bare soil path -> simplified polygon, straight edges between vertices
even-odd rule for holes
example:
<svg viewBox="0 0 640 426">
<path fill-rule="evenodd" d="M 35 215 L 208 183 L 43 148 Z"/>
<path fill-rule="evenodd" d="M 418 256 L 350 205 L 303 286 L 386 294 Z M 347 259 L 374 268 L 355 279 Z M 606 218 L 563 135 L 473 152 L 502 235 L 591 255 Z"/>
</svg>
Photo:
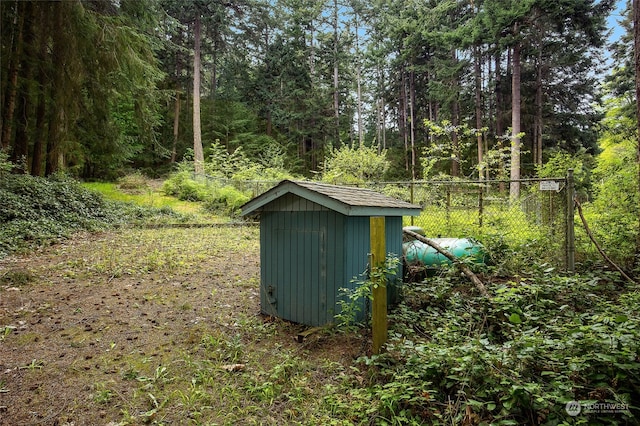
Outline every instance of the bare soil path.
<svg viewBox="0 0 640 426">
<path fill-rule="evenodd" d="M 362 351 L 362 342 L 346 342 L 341 334 L 325 334 L 310 338 L 301 346 L 292 338 L 301 327 L 264 318 L 259 313 L 259 262 L 258 229 L 254 227 L 227 228 L 128 230 L 98 234 L 81 234 L 66 242 L 28 255 L 0 259 L 0 425 L 230 424 L 322 423 L 327 417 L 322 411 L 323 386 L 337 378 Z"/>
</svg>

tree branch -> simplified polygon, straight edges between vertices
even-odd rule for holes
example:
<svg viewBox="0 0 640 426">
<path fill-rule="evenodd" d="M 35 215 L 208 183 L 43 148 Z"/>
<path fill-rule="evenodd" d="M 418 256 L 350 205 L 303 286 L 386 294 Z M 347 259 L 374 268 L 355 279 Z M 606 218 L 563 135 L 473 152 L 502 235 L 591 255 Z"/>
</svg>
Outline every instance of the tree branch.
<svg viewBox="0 0 640 426">
<path fill-rule="evenodd" d="M 598 243 L 595 239 L 589 227 L 583 214 L 581 205 L 577 198 L 573 198 L 583 225 L 588 236 L 595 246 L 601 256 L 625 278 L 634 284 L 638 284 L 630 277 L 616 264 L 610 259 L 602 249 Z"/>
<path fill-rule="evenodd" d="M 473 283 L 483 296 L 490 299 L 491 298 L 484 284 L 470 269 L 467 265 L 447 250 L 432 240 L 414 232 L 409 230 L 403 229 L 403 233 L 430 246 L 453 262 Z"/>
</svg>

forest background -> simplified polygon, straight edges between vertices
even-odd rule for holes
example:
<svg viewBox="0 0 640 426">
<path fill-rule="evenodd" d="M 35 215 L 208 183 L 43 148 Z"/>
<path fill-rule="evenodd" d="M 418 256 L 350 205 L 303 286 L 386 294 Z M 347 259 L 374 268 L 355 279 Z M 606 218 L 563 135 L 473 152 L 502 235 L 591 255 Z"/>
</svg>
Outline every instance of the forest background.
<svg viewBox="0 0 640 426">
<path fill-rule="evenodd" d="M 640 291 L 640 162 L 637 109 L 640 90 L 640 1 L 586 0 L 437 0 L 407 1 L 197 0 L 15 1 L 0 1 L 0 336 L 0 416 L 15 424 L 56 419 L 59 423 L 113 419 L 123 424 L 208 423 L 321 424 L 637 424 L 640 417 Z M 342 326 L 310 337 L 302 347 L 291 339 L 298 325 L 257 317 L 259 239 L 254 226 L 221 226 L 252 195 L 241 184 L 274 183 L 283 178 L 303 178 L 358 185 L 398 181 L 431 191 L 448 183 L 475 185 L 471 200 L 495 198 L 502 209 L 482 226 L 492 265 L 471 265 L 488 285 L 490 300 L 474 291 L 455 268 L 443 268 L 427 281 L 404 287 L 404 302 L 390 312 L 389 341 L 382 356 L 369 356 L 367 330 L 353 328 L 345 314 Z M 597 256 L 582 256 L 574 274 L 548 262 L 564 231 L 541 235 L 535 219 L 509 225 L 508 217 L 523 216 L 522 200 L 535 193 L 537 185 L 519 185 L 529 178 L 561 178 L 573 168 L 576 194 L 597 242 L 633 279 L 625 279 Z M 449 219 L 448 203 L 423 203 L 422 217 Z M 114 189 L 117 196 L 143 203 L 114 203 L 87 188 Z M 576 214 L 566 222 L 575 224 L 579 249 L 591 244 Z M 46 247 L 78 230 L 101 231 L 112 226 L 123 230 L 81 235 L 62 244 Z M 615 404 L 617 413 L 589 413 L 596 403 Z M 610 22 L 619 23 L 620 37 L 610 43 Z M 477 214 L 455 224 L 468 233 Z M 165 192 L 197 204 L 158 194 L 148 178 Z M 510 242 L 515 227 L 527 234 Z"/>
<path fill-rule="evenodd" d="M 632 1 L 623 6 L 611 0 L 523 1 L 501 0 L 471 1 L 271 1 L 147 0 L 57 2 L 6 1 L 1 3 L 1 154 L 13 164 L 13 171 L 46 177 L 61 172 L 84 179 L 109 180 L 139 169 L 149 176 L 165 176 L 181 162 L 195 172 L 252 180 L 276 180 L 287 176 L 318 177 L 336 183 L 428 179 L 511 179 L 510 198 L 520 196 L 519 178 L 539 176 L 563 176 L 568 168 L 575 168 L 580 199 L 593 203 L 598 228 L 607 236 L 606 223 L 625 224 L 617 240 L 640 247 L 637 124 L 634 77 Z M 611 20 L 623 29 L 617 41 L 608 42 Z"/>
</svg>

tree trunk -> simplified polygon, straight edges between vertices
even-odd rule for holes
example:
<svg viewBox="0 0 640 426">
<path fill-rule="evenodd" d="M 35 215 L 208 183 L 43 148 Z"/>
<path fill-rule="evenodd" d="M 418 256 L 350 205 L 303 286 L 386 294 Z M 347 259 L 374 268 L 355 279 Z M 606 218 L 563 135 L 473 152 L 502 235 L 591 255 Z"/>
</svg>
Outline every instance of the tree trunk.
<svg viewBox="0 0 640 426">
<path fill-rule="evenodd" d="M 634 38 L 634 51 L 635 73 L 635 84 L 636 98 L 637 118 L 637 156 L 638 178 L 638 188 L 640 193 L 640 0 L 633 0 L 633 16 Z M 637 233 L 636 240 L 636 253 L 640 253 L 640 232 Z M 638 214 L 639 226 L 640 224 L 640 209 Z"/>
<path fill-rule="evenodd" d="M 21 82 L 19 90 L 18 111 L 18 115 L 16 118 L 16 135 L 14 139 L 12 154 L 13 160 L 19 167 L 21 172 L 28 173 L 29 165 L 28 157 L 29 149 L 29 123 L 31 119 L 31 103 L 30 83 L 32 80 L 32 65 L 33 44 L 35 36 L 34 31 L 34 4 L 30 2 L 26 2 L 24 12 L 25 16 L 24 20 L 23 43 L 20 68 L 21 74 Z"/>
<path fill-rule="evenodd" d="M 16 96 L 18 89 L 18 81 L 19 65 L 21 61 L 24 25 L 24 8 L 26 3 L 16 2 L 18 9 L 17 35 L 13 38 L 12 53 L 10 60 L 7 87 L 5 101 L 5 105 L 3 106 L 2 119 L 1 148 L 6 151 L 10 147 L 13 128 L 13 118 L 15 110 L 16 100 Z"/>
<path fill-rule="evenodd" d="M 386 113 L 384 88 L 385 86 L 385 77 L 383 69 L 378 62 L 377 67 L 378 84 L 377 84 L 379 97 L 377 102 L 379 114 L 378 129 L 377 141 L 380 149 L 386 149 L 386 122 L 387 118 Z"/>
<path fill-rule="evenodd" d="M 515 202 L 520 196 L 520 163 L 521 140 L 520 131 L 521 127 L 520 123 L 521 115 L 521 102 L 520 81 L 521 77 L 520 73 L 521 69 L 520 58 L 520 46 L 517 41 L 513 47 L 512 60 L 512 129 L 511 142 L 510 191 L 510 199 Z M 514 33 L 517 37 L 518 33 L 518 25 L 515 24 Z"/>
<path fill-rule="evenodd" d="M 410 130 L 411 152 L 411 174 L 412 180 L 416 180 L 416 157 L 415 134 L 415 104 L 416 100 L 415 85 L 415 71 L 412 69 L 410 72 L 410 88 L 409 86 L 410 94 Z"/>
<path fill-rule="evenodd" d="M 340 143 L 340 128 L 339 105 L 339 76 L 338 59 L 339 49 L 338 42 L 339 44 L 338 29 L 338 4 L 337 0 L 334 0 L 334 14 L 333 18 L 334 30 L 334 44 L 333 83 L 334 95 L 333 93 L 334 109 L 335 143 Z"/>
<path fill-rule="evenodd" d="M 454 99 L 452 100 L 451 109 L 452 118 L 451 122 L 453 129 L 451 134 L 452 148 L 451 175 L 454 177 L 459 177 L 460 173 L 460 161 L 461 157 L 459 137 L 458 131 L 459 129 L 459 116 L 460 114 L 459 101 L 457 96 L 454 96 Z"/>
<path fill-rule="evenodd" d="M 40 57 L 42 60 L 40 63 L 40 68 L 38 80 L 39 89 L 38 100 L 38 104 L 36 110 L 36 125 L 31 167 L 31 174 L 34 176 L 42 176 L 43 150 L 43 142 L 46 136 L 46 128 L 45 124 L 46 120 L 46 109 L 47 85 L 45 84 L 46 76 L 44 69 L 44 64 L 43 60 L 46 54 L 43 47 Z"/>
<path fill-rule="evenodd" d="M 544 68 L 542 50 L 543 43 L 541 41 L 545 36 L 543 28 L 539 37 L 538 54 L 536 72 L 536 83 L 535 106 L 534 131 L 534 137 L 532 143 L 533 160 L 535 165 L 542 166 L 543 142 L 543 76 Z"/>
<path fill-rule="evenodd" d="M 495 113 L 496 118 L 495 123 L 495 132 L 497 139 L 497 148 L 502 153 L 504 140 L 503 137 L 505 135 L 504 118 L 504 96 L 502 82 L 501 66 L 502 60 L 500 51 L 496 48 L 495 63 L 495 104 L 496 102 Z M 505 184 L 503 180 L 505 177 L 504 173 L 506 168 L 501 154 L 500 156 L 498 167 L 497 178 L 501 180 L 499 184 L 499 190 L 502 194 L 506 191 Z"/>
<path fill-rule="evenodd" d="M 49 27 L 47 17 L 50 8 L 46 7 L 41 7 L 38 19 L 40 25 L 40 33 L 38 43 L 40 48 L 38 54 L 38 75 L 37 79 L 38 95 L 38 103 L 36 109 L 36 118 L 34 138 L 34 143 L 31 164 L 31 173 L 34 177 L 42 175 L 44 141 L 46 140 L 46 101 L 49 89 L 46 72 L 46 64 L 48 60 L 47 53 L 47 44 Z"/>
<path fill-rule="evenodd" d="M 361 148 L 364 144 L 364 134 L 362 101 L 361 78 L 360 66 L 359 35 L 358 16 L 356 15 L 354 20 L 355 28 L 355 63 L 356 69 L 357 91 L 357 111 L 358 117 L 357 121 L 358 125 L 358 139 L 359 145 Z"/>
<path fill-rule="evenodd" d="M 195 43 L 194 50 L 193 73 L 193 127 L 194 149 L 194 164 L 196 177 L 204 174 L 204 158 L 201 131 L 200 106 L 200 63 L 201 59 L 200 42 L 201 33 L 200 22 L 200 17 L 196 15 L 194 26 L 194 37 Z"/>
<path fill-rule="evenodd" d="M 31 174 L 34 176 L 41 176 L 42 172 L 42 165 L 43 143 L 45 139 L 46 96 L 47 91 L 46 86 L 42 83 L 46 77 L 42 65 L 39 80 L 39 91 L 38 104 L 36 110 L 36 125 L 31 167 Z"/>
<path fill-rule="evenodd" d="M 218 83 L 218 71 L 217 67 L 218 55 L 219 48 L 217 44 L 217 40 L 218 38 L 216 34 L 215 40 L 215 44 L 213 50 L 211 64 L 211 87 L 209 97 L 212 102 L 213 108 L 211 115 L 215 114 L 215 104 L 216 94 Z"/>
<path fill-rule="evenodd" d="M 460 161 L 461 157 L 459 137 L 458 131 L 460 111 L 459 98 L 460 87 L 459 85 L 458 74 L 452 76 L 453 80 L 451 82 L 453 97 L 451 104 L 451 122 L 453 129 L 451 136 L 452 146 L 452 151 L 451 174 L 454 178 L 460 176 Z M 454 68 L 458 62 L 456 50 L 452 48 L 451 55 L 452 61 Z"/>
<path fill-rule="evenodd" d="M 59 170 L 60 166 L 59 140 L 62 133 L 63 122 L 65 118 L 64 107 L 59 106 L 51 111 L 51 116 L 49 121 L 48 136 L 46 154 L 45 176 L 49 176 L 55 173 Z"/>
<path fill-rule="evenodd" d="M 407 128 L 408 121 L 407 116 L 407 95 L 406 72 L 403 65 L 400 71 L 399 103 L 398 125 L 400 136 L 404 143 L 405 163 L 405 170 L 410 171 L 409 162 L 409 142 Z"/>
<path fill-rule="evenodd" d="M 173 139 L 171 155 L 171 160 L 170 160 L 172 164 L 176 162 L 177 152 L 177 147 L 179 135 L 179 130 L 180 108 L 180 92 L 178 88 L 176 91 L 176 97 L 174 111 L 173 135 Z"/>
<path fill-rule="evenodd" d="M 483 180 L 484 176 L 483 153 L 483 138 L 481 130 L 482 126 L 482 86 L 481 63 L 481 54 L 479 44 L 474 44 L 474 66 L 475 88 L 475 104 L 476 126 L 477 149 L 478 169 L 478 179 Z"/>
<path fill-rule="evenodd" d="M 57 172 L 61 166 L 60 140 L 62 136 L 64 127 L 64 122 L 66 118 L 65 109 L 66 104 L 64 102 L 49 108 L 46 154 L 45 172 L 45 176 L 49 176 Z M 52 47 L 51 52 L 53 75 L 50 91 L 51 95 L 51 99 L 58 99 L 65 97 L 61 95 L 65 90 L 65 82 L 68 78 L 65 74 L 66 48 L 65 38 L 61 31 L 53 31 L 52 36 Z M 53 22 L 54 28 L 62 28 L 67 10 L 64 2 L 56 2 L 52 4 Z"/>
</svg>

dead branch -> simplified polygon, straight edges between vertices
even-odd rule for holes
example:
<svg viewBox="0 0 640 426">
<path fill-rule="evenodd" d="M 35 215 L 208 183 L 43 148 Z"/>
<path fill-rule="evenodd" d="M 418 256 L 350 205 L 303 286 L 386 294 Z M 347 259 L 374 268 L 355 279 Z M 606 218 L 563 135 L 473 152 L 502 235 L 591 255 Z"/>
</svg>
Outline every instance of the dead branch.
<svg viewBox="0 0 640 426">
<path fill-rule="evenodd" d="M 599 244 L 595 239 L 589 227 L 583 214 L 582 208 L 580 203 L 576 197 L 574 197 L 574 201 L 576 206 L 584 228 L 588 236 L 602 257 L 626 279 L 632 283 L 637 284 L 634 280 L 630 277 L 616 264 L 608 257 Z"/>
<path fill-rule="evenodd" d="M 484 284 L 470 268 L 450 252 L 432 240 L 412 231 L 403 229 L 403 233 L 434 248 L 438 252 L 445 256 L 450 260 L 469 278 L 484 297 L 491 298 Z"/>
</svg>

